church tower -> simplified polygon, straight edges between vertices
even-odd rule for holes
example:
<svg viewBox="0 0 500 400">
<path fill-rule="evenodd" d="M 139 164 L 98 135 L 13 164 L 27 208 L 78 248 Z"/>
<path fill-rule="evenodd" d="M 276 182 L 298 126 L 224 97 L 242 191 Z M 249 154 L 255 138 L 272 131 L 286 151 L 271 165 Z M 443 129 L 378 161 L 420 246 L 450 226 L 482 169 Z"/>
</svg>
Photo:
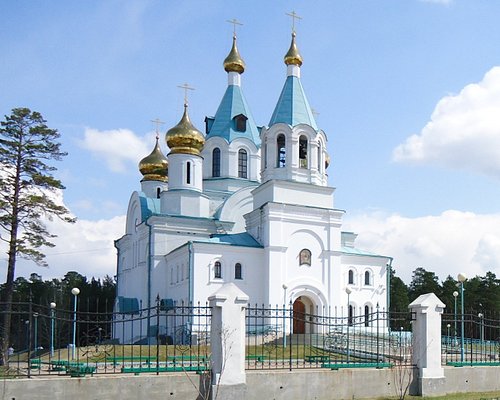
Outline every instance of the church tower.
<svg viewBox="0 0 500 400">
<path fill-rule="evenodd" d="M 206 143 L 202 152 L 204 163 L 203 177 L 204 181 L 204 190 L 213 196 L 217 196 L 224 200 L 224 196 L 250 185 L 256 185 L 260 180 L 260 143 L 259 130 L 255 122 L 241 88 L 241 75 L 245 70 L 245 64 L 238 51 L 236 34 L 234 33 L 232 47 L 223 64 L 224 68 L 228 75 L 228 84 L 227 88 L 214 117 L 205 118 L 206 126 Z"/>
<path fill-rule="evenodd" d="M 140 161 L 139 165 L 139 169 L 144 178 L 141 181 L 141 190 L 148 198 L 160 198 L 161 192 L 168 189 L 168 161 L 161 150 L 159 144 L 159 137 L 157 133 L 155 147 L 151 153 Z"/>
<path fill-rule="evenodd" d="M 205 143 L 205 139 L 202 133 L 194 127 L 189 118 L 187 101 L 185 101 L 184 108 L 184 112 L 180 122 L 166 133 L 166 141 L 171 151 L 168 155 L 169 167 L 169 190 L 161 193 L 161 212 L 167 214 L 201 217 L 207 217 L 209 213 L 209 198 L 202 193 L 203 187 L 202 177 L 203 159 L 201 156 L 201 151 Z"/>
</svg>

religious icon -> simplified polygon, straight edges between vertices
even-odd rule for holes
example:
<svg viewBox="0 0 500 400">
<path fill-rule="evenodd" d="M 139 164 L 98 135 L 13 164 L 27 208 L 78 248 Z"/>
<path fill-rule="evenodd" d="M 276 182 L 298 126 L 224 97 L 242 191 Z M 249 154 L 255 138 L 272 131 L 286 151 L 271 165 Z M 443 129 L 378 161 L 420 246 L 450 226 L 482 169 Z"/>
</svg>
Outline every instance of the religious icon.
<svg viewBox="0 0 500 400">
<path fill-rule="evenodd" d="M 301 265 L 305 264 L 307 265 L 311 265 L 311 254 L 310 250 L 306 249 L 302 249 L 299 255 L 300 266 Z"/>
</svg>

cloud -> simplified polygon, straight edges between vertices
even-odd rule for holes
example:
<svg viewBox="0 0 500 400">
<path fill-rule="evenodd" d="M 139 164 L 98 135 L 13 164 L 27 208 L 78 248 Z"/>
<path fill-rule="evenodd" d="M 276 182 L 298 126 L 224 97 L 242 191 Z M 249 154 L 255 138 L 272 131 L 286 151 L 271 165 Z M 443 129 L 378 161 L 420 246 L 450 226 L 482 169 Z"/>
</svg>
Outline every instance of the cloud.
<svg viewBox="0 0 500 400">
<path fill-rule="evenodd" d="M 359 248 L 394 257 L 393 265 L 397 274 L 408 284 L 411 280 L 412 271 L 418 267 L 422 267 L 437 274 L 442 281 L 449 275 L 455 277 L 459 271 L 464 271 L 468 276 L 483 275 L 490 270 L 500 277 L 500 214 L 477 214 L 452 210 L 448 210 L 439 215 L 410 218 L 395 214 L 386 214 L 379 212 L 368 213 L 352 216 L 346 220 L 345 230 L 351 230 L 359 234 L 356 244 Z"/>
<path fill-rule="evenodd" d="M 133 165 L 137 169 L 137 163 L 151 152 L 154 142 L 149 138 L 151 134 L 146 137 L 140 137 L 130 130 L 126 129 L 120 129 L 99 131 L 98 129 L 86 128 L 84 134 L 84 138 L 80 143 L 81 147 L 87 149 L 97 157 L 105 161 L 112 172 L 124 172 L 127 168 L 127 164 Z"/>
<path fill-rule="evenodd" d="M 430 120 L 424 127 L 420 133 L 410 136 L 406 141 L 395 148 L 393 154 L 393 161 L 421 164 L 431 163 L 457 169 L 464 169 L 492 176 L 500 179 L 500 112 L 500 67 L 495 67 L 488 71 L 479 83 L 470 84 L 463 88 L 459 94 L 446 96 L 437 103 Z"/>
</svg>

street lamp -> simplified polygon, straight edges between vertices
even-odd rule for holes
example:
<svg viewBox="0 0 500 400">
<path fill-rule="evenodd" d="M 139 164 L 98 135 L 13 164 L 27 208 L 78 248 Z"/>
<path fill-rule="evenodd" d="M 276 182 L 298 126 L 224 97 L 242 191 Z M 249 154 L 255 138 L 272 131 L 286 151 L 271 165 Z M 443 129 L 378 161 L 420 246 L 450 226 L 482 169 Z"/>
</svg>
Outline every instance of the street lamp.
<svg viewBox="0 0 500 400">
<path fill-rule="evenodd" d="M 465 282 L 467 278 L 465 274 L 463 273 L 459 273 L 457 277 L 457 279 L 460 285 L 461 303 L 461 362 L 464 362 L 464 282 Z"/>
<path fill-rule="evenodd" d="M 38 332 L 38 313 L 34 313 L 33 315 L 34 319 L 34 345 L 35 357 L 37 356 L 38 350 L 37 338 Z"/>
<path fill-rule="evenodd" d="M 479 313 L 478 316 L 480 320 L 480 338 L 481 344 L 483 343 L 484 339 L 484 315 L 483 313 Z"/>
<path fill-rule="evenodd" d="M 30 332 L 29 325 L 30 321 L 29 320 L 25 320 L 26 334 L 26 348 L 28 352 L 30 348 Z"/>
<path fill-rule="evenodd" d="M 72 359 L 76 358 L 75 357 L 76 341 L 76 333 L 77 313 L 77 297 L 80 293 L 80 289 L 75 287 L 71 291 L 71 292 L 74 296 L 74 306 L 73 327 L 73 332 L 72 353 Z"/>
<path fill-rule="evenodd" d="M 450 330 L 451 325 L 448 322 L 447 327 L 447 334 L 448 340 L 446 341 L 448 341 L 447 345 L 449 345 L 451 343 Z"/>
<path fill-rule="evenodd" d="M 286 284 L 283 284 L 282 287 L 284 291 L 283 310 L 283 345 L 285 349 L 287 345 L 286 342 L 286 310 L 287 296 L 286 292 L 288 287 Z"/>
<path fill-rule="evenodd" d="M 56 304 L 55 302 L 51 302 L 50 304 L 51 316 L 51 331 L 50 350 L 50 356 L 53 357 L 54 357 L 54 341 L 55 321 L 55 312 Z"/>
<path fill-rule="evenodd" d="M 454 332 L 455 338 L 456 340 L 457 330 L 457 298 L 459 294 L 458 291 L 454 291 L 453 293 L 454 299 Z"/>
<path fill-rule="evenodd" d="M 347 362 L 348 364 L 350 360 L 349 341 L 350 337 L 349 326 L 351 324 L 350 305 L 350 295 L 352 291 L 349 287 L 345 287 L 345 291 L 347 295 L 347 317 L 348 315 L 347 322 L 347 347 L 346 352 L 347 358 Z"/>
</svg>

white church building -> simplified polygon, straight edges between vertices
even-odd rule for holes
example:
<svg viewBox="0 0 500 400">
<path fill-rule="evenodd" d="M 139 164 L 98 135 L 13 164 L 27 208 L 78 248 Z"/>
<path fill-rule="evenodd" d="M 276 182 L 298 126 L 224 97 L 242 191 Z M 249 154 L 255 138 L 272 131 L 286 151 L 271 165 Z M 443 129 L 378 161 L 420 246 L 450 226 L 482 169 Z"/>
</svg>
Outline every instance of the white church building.
<svg viewBox="0 0 500 400">
<path fill-rule="evenodd" d="M 280 305 L 291 304 L 296 312 L 314 314 L 336 309 L 336 313 L 347 312 L 352 316 L 362 316 L 374 311 L 377 304 L 382 311 L 388 307 L 388 267 L 392 258 L 364 251 L 356 247 L 356 233 L 342 231 L 343 210 L 334 207 L 334 188 L 328 186 L 327 170 L 330 160 L 327 150 L 327 135 L 317 125 L 300 80 L 302 60 L 293 32 L 291 45 L 284 58 L 286 66 L 286 79 L 268 125 L 260 127 L 255 122 L 242 91 L 241 77 L 246 67 L 237 49 L 235 35 L 230 52 L 223 64 L 228 76 L 228 86 L 214 116 L 205 118 L 205 133 L 200 132 L 189 120 L 187 103 L 180 122 L 167 131 L 165 139 L 170 152 L 164 157 L 157 138 L 155 149 L 138 164 L 143 177 L 138 191 L 133 192 L 128 207 L 125 234 L 115 242 L 117 253 L 117 295 L 115 311 L 132 315 L 140 309 L 154 306 L 158 295 L 163 304 L 204 302 L 225 283 L 232 282 L 248 295 L 252 304 Z M 303 333 L 304 325 L 289 327 L 295 333 Z M 135 337 L 121 337 L 124 342 L 134 341 Z"/>
</svg>

